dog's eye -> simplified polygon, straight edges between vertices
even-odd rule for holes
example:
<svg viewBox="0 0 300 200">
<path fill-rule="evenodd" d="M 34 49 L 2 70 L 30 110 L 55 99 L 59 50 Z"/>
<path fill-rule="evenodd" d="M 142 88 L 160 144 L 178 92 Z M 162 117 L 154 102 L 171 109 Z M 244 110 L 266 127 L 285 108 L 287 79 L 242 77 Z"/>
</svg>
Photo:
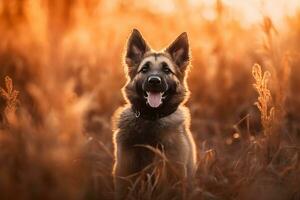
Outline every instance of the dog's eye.
<svg viewBox="0 0 300 200">
<path fill-rule="evenodd" d="M 148 62 L 144 64 L 140 71 L 143 73 L 149 72 L 148 71 L 150 67 Z"/>
<path fill-rule="evenodd" d="M 167 74 L 171 73 L 171 70 L 168 68 L 164 68 L 163 71 Z"/>
<path fill-rule="evenodd" d="M 165 71 L 163 72 L 167 74 L 171 73 L 171 71 L 168 66 L 167 63 L 163 62 L 162 65 L 162 70 Z"/>
</svg>

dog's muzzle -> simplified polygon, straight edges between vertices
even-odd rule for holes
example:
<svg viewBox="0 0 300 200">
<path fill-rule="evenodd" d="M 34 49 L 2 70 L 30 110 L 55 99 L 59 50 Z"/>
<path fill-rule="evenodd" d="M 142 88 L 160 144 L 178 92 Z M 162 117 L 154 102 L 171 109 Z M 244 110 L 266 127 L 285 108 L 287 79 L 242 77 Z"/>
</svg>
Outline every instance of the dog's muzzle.
<svg viewBox="0 0 300 200">
<path fill-rule="evenodd" d="M 155 108 L 159 107 L 163 102 L 163 99 L 165 99 L 165 92 L 166 92 L 168 88 L 167 84 L 160 76 L 156 75 L 150 75 L 146 80 L 144 84 L 145 97 L 147 101 L 146 103 L 150 106 L 150 107 Z"/>
<path fill-rule="evenodd" d="M 160 77 L 158 76 L 151 75 L 153 76 L 149 76 L 147 80 L 148 84 L 153 87 L 157 87 L 161 85 L 162 81 Z"/>
</svg>

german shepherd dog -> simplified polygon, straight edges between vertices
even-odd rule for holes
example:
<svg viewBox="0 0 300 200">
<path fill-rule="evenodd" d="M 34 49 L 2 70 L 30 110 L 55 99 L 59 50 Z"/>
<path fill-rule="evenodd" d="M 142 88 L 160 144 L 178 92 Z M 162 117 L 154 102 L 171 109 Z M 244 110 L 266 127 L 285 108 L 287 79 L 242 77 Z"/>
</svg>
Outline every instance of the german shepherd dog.
<svg viewBox="0 0 300 200">
<path fill-rule="evenodd" d="M 195 144 L 189 128 L 190 124 L 190 117 L 189 110 L 183 105 L 187 99 L 189 92 L 186 82 L 186 76 L 190 58 L 188 38 L 185 32 L 178 36 L 176 40 L 167 48 L 158 52 L 151 49 L 143 38 L 141 34 L 138 30 L 134 29 L 129 37 L 125 54 L 125 62 L 128 80 L 123 89 L 123 93 L 127 103 L 123 108 L 118 109 L 114 117 L 114 136 L 115 162 L 113 172 L 117 199 L 125 199 L 128 194 L 130 186 L 130 182 L 126 178 L 143 170 L 153 162 L 155 157 L 154 152 L 144 147 L 146 146 L 162 150 L 167 159 L 167 162 L 174 167 L 180 176 L 189 182 L 195 171 L 196 165 L 196 155 Z M 174 178 L 174 175 L 168 176 Z"/>
</svg>

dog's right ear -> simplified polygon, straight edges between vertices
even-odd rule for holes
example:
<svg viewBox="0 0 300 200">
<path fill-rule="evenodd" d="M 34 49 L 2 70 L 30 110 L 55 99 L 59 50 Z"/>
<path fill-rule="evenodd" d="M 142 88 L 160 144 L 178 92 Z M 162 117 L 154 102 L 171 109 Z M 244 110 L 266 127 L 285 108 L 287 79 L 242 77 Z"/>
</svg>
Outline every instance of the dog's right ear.
<svg viewBox="0 0 300 200">
<path fill-rule="evenodd" d="M 133 30 L 128 40 L 127 45 L 125 60 L 125 61 L 128 66 L 128 67 L 137 66 L 141 61 L 145 53 L 151 49 L 149 47 L 143 38 L 141 34 L 137 29 L 133 29 Z"/>
</svg>

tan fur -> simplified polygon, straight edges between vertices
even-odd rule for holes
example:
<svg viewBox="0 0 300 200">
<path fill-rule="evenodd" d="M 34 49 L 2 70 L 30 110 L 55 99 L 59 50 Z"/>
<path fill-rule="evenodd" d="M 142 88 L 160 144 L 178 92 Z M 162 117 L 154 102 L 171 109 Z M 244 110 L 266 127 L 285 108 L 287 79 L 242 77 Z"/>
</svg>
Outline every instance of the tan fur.
<svg viewBox="0 0 300 200">
<path fill-rule="evenodd" d="M 127 68 L 128 80 L 123 89 L 123 94 L 128 104 L 118 109 L 113 117 L 114 131 L 113 139 L 115 151 L 115 162 L 113 171 L 116 199 L 125 199 L 129 192 L 130 188 L 137 178 L 139 173 L 147 168 L 147 172 L 151 174 L 152 168 L 148 168 L 156 159 L 156 153 L 147 147 L 153 148 L 162 152 L 169 167 L 161 172 L 165 182 L 161 184 L 158 190 L 162 191 L 165 185 L 173 185 L 179 181 L 186 180 L 190 186 L 196 167 L 196 151 L 195 144 L 190 129 L 190 114 L 188 109 L 183 105 L 188 97 L 189 93 L 186 82 L 186 71 L 189 61 L 189 53 L 188 42 L 186 33 L 181 34 L 167 49 L 161 52 L 156 52 L 150 49 L 138 31 L 134 30 L 129 38 L 127 46 L 127 52 L 125 57 Z M 141 85 L 145 83 L 149 75 L 156 75 L 161 77 L 166 85 L 165 90 L 167 94 L 167 98 L 159 108 L 153 109 L 145 102 Z M 145 63 L 151 63 L 149 69 L 149 73 L 143 73 L 139 71 L 144 67 Z M 167 66 L 172 71 L 169 73 L 165 73 L 162 63 Z"/>
<path fill-rule="evenodd" d="M 120 200 L 127 194 L 130 183 L 129 181 L 125 181 L 124 178 L 140 171 L 152 161 L 154 154 L 149 150 L 134 146 L 141 144 L 149 144 L 155 146 L 159 144 L 164 147 L 164 152 L 168 160 L 180 174 L 180 178 L 191 180 L 196 168 L 196 155 L 195 144 L 189 129 L 190 114 L 187 108 L 181 105 L 175 112 L 168 116 L 160 119 L 154 122 L 139 122 L 134 113 L 127 105 L 117 111 L 115 118 L 114 145 L 115 143 L 115 163 L 113 171 L 117 197 L 118 196 Z M 156 142 L 150 141 L 144 141 L 144 143 L 139 143 L 139 140 L 135 141 L 135 134 L 151 134 L 155 130 L 157 138 L 155 138 Z M 139 126 L 135 125 L 141 123 L 140 125 L 146 127 L 142 131 Z M 139 160 L 142 156 L 144 160 L 142 162 Z M 145 155 L 144 152 L 148 152 Z"/>
</svg>

